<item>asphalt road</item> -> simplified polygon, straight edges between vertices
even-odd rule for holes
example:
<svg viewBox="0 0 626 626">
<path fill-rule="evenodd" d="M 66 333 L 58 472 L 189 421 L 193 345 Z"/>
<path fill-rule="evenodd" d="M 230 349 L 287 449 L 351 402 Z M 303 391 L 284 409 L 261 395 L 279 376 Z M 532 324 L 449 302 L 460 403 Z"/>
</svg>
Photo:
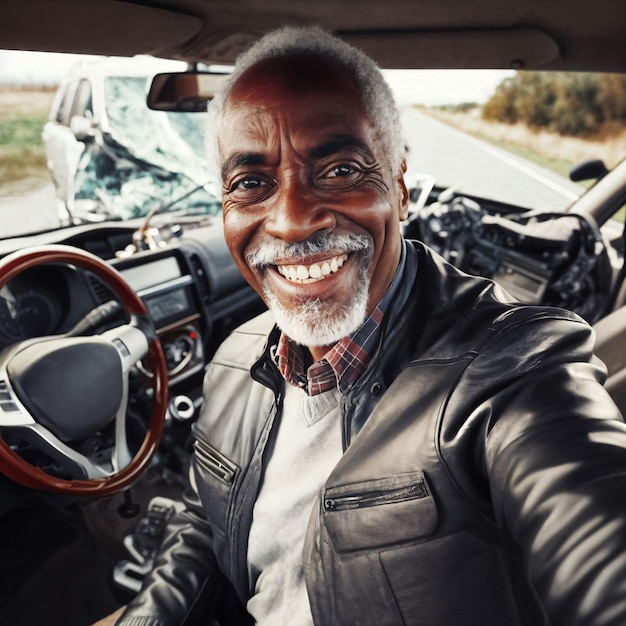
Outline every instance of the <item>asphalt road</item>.
<svg viewBox="0 0 626 626">
<path fill-rule="evenodd" d="M 565 208 L 580 194 L 581 188 L 570 181 L 523 159 L 470 136 L 439 121 L 422 114 L 413 108 L 406 108 L 401 112 L 406 142 L 409 147 L 408 162 L 408 176 L 418 173 L 432 175 L 438 185 L 454 185 L 455 191 L 482 197 L 489 197 L 533 209 L 555 210 Z M 0 238 L 57 227 L 58 220 L 52 183 L 41 179 L 32 179 L 31 192 L 25 191 L 20 195 L 0 196 Z M 28 190 L 30 181 L 25 181 Z"/>
<path fill-rule="evenodd" d="M 4 238 L 27 233 L 56 228 L 59 223 L 57 215 L 54 187 L 52 182 L 38 178 L 32 178 L 24 181 L 20 187 L 22 192 L 0 196 L 0 238 Z"/>
<path fill-rule="evenodd" d="M 409 147 L 408 164 L 408 174 L 417 173 L 428 174 L 434 177 L 437 185 L 448 186 L 452 184 L 457 192 L 495 199 L 531 209 L 554 210 L 566 208 L 580 195 L 582 188 L 569 180 L 524 159 L 477 139 L 428 116 L 423 115 L 413 108 L 408 108 L 401 112 L 406 141 Z"/>
</svg>

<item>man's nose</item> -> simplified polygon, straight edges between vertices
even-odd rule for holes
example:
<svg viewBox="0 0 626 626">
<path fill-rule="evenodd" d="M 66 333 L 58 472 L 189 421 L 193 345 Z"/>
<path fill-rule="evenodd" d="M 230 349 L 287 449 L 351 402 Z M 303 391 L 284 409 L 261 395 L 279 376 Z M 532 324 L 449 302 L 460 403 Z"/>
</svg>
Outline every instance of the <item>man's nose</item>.
<svg viewBox="0 0 626 626">
<path fill-rule="evenodd" d="M 287 241 L 295 242 L 304 240 L 319 230 L 330 229 L 336 225 L 336 219 L 326 200 L 326 202 L 313 191 L 307 189 L 307 184 L 300 181 L 292 180 L 281 185 L 279 191 L 275 196 L 275 200 L 265 224 L 265 229 L 267 233 L 274 237 Z"/>
</svg>

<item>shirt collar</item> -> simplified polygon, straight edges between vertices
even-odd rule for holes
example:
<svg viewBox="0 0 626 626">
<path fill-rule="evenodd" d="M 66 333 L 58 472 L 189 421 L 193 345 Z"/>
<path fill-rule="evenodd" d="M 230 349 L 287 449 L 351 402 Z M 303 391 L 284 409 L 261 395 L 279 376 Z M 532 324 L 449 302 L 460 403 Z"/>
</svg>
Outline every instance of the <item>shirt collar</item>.
<svg viewBox="0 0 626 626">
<path fill-rule="evenodd" d="M 281 374 L 287 382 L 305 389 L 309 395 L 316 395 L 337 387 L 343 394 L 364 373 L 379 342 L 382 330 L 381 323 L 385 314 L 396 294 L 404 271 L 406 256 L 406 242 L 402 239 L 400 262 L 393 280 L 386 294 L 373 311 L 364 321 L 358 329 L 337 343 L 319 360 L 306 369 L 305 360 L 306 348 L 294 342 L 282 333 L 273 358 Z"/>
</svg>

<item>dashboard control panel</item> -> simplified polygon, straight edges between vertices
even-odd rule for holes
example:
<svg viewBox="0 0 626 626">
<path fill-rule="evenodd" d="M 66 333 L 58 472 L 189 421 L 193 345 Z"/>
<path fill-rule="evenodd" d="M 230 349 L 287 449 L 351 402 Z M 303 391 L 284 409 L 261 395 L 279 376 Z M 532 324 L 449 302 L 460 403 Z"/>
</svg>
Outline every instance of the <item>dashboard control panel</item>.
<svg viewBox="0 0 626 626">
<path fill-rule="evenodd" d="M 131 258 L 131 264 L 125 264 L 119 268 L 124 278 L 143 300 L 154 323 L 165 354 L 170 384 L 178 382 L 198 372 L 203 368 L 205 356 L 203 319 L 198 306 L 193 277 L 187 268 L 183 256 L 170 252 L 164 255 L 136 265 L 137 257 Z M 143 375 L 149 375 L 144 365 L 140 364 Z"/>
</svg>

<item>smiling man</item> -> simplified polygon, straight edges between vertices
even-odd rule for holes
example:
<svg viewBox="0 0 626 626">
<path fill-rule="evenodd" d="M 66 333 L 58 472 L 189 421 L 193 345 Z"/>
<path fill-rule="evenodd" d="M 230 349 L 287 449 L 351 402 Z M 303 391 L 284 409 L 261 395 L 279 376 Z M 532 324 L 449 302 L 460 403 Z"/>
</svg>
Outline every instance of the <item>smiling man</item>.
<svg viewBox="0 0 626 626">
<path fill-rule="evenodd" d="M 388 154 L 381 138 L 382 130 L 373 123 L 353 76 L 335 62 L 305 51 L 284 58 L 264 60 L 245 71 L 236 82 L 225 105 L 218 138 L 222 166 L 224 221 L 227 243 L 244 276 L 265 299 L 282 330 L 296 343 L 306 346 L 317 361 L 331 346 L 354 331 L 384 296 L 397 269 L 400 256 L 400 221 L 407 217 L 408 195 L 396 154 Z"/>
<path fill-rule="evenodd" d="M 218 161 L 223 183 L 224 226 L 227 243 L 243 275 L 266 302 L 270 311 L 236 330 L 217 352 L 206 374 L 204 407 L 197 425 L 186 508 L 173 517 L 152 571 L 118 623 L 133 626 L 254 623 L 275 626 L 417 624 L 432 626 L 615 626 L 626 623 L 626 517 L 622 503 L 626 487 L 626 425 L 602 386 L 604 370 L 593 358 L 593 334 L 587 323 L 568 311 L 519 305 L 491 281 L 462 274 L 418 242 L 404 242 L 400 227 L 408 206 L 400 125 L 389 89 L 371 59 L 318 29 L 285 29 L 267 36 L 241 58 L 229 83 L 211 104 L 209 148 Z"/>
</svg>

